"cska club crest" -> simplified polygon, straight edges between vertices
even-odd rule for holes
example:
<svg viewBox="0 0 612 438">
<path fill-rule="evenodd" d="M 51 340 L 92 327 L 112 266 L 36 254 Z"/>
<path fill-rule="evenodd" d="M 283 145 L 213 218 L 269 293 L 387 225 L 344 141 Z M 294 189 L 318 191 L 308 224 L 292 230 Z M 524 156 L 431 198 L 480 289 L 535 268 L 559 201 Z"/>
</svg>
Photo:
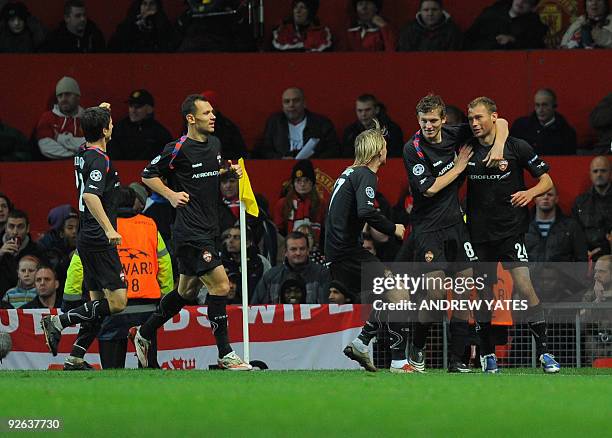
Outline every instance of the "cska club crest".
<svg viewBox="0 0 612 438">
<path fill-rule="evenodd" d="M 428 263 L 433 261 L 434 257 L 434 255 L 432 251 L 427 251 L 425 254 L 425 261 L 428 262 Z"/>
<path fill-rule="evenodd" d="M 498 166 L 501 172 L 505 171 L 508 167 L 508 161 L 506 160 L 501 160 Z"/>
<path fill-rule="evenodd" d="M 202 254 L 203 261 L 204 260 L 206 263 L 210 263 L 212 259 L 212 254 L 208 251 L 204 251 Z"/>
</svg>

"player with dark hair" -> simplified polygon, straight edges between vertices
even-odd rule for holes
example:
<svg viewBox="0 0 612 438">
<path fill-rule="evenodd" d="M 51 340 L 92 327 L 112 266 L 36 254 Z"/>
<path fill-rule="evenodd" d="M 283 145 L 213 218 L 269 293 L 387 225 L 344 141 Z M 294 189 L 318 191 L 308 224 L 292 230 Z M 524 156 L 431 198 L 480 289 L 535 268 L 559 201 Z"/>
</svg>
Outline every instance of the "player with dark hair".
<svg viewBox="0 0 612 438">
<path fill-rule="evenodd" d="M 414 261 L 419 263 L 419 271 L 427 277 L 444 279 L 449 271 L 457 277 L 470 277 L 474 274 L 471 265 L 477 259 L 464 222 L 457 192 L 461 184 L 460 176 L 465 169 L 472 154 L 471 148 L 462 146 L 473 136 L 468 124 L 446 126 L 446 106 L 441 96 L 430 94 L 421 99 L 416 106 L 416 114 L 420 129 L 404 146 L 403 157 L 414 201 L 412 215 L 414 255 Z M 462 358 L 469 333 L 469 311 L 454 311 L 450 323 L 451 345 L 448 372 L 470 372 L 469 367 L 464 364 Z M 442 316 L 439 312 L 421 310 L 414 328 L 413 340 L 408 361 L 419 373 L 425 369 L 424 349 L 431 325 Z M 499 118 L 498 123 L 503 126 L 496 140 L 496 153 L 501 155 L 508 130 L 506 121 Z M 426 300 L 446 300 L 446 290 L 426 290 Z M 488 155 L 484 161 L 492 161 Z"/>
<path fill-rule="evenodd" d="M 56 357 L 62 329 L 81 323 L 94 326 L 100 323 L 103 317 L 123 311 L 127 303 L 127 294 L 122 267 L 116 247 L 121 243 L 122 237 L 116 230 L 116 216 L 115 193 L 120 184 L 118 175 L 111 163 L 106 151 L 107 144 L 111 137 L 113 126 L 109 103 L 104 103 L 99 106 L 86 109 L 81 118 L 81 125 L 86 141 L 74 158 L 74 162 L 80 219 L 77 249 L 82 261 L 85 281 L 89 288 L 92 301 L 72 309 L 62 315 L 44 316 L 41 322 L 47 345 L 51 353 Z"/>
<path fill-rule="evenodd" d="M 217 343 L 219 368 L 233 370 L 249 370 L 253 368 L 238 356 L 229 344 L 226 307 L 230 284 L 217 249 L 218 238 L 220 234 L 218 212 L 219 174 L 229 171 L 234 172 L 238 178 L 243 175 L 240 165 L 227 165 L 221 158 L 221 142 L 214 136 L 215 118 L 211 104 L 202 95 L 190 95 L 183 102 L 181 112 L 188 125 L 187 133 L 178 140 L 165 146 L 161 154 L 154 158 L 142 173 L 142 182 L 152 190 L 166 198 L 177 211 L 173 231 L 174 244 L 180 275 L 178 289 L 164 296 L 157 309 L 141 327 L 131 329 L 131 338 L 134 342 L 138 358 L 143 368 L 148 366 L 148 351 L 153 333 L 197 296 L 203 283 L 208 289 L 208 318 Z M 167 179 L 168 185 L 164 184 L 162 177 Z"/>
<path fill-rule="evenodd" d="M 475 138 L 469 142 L 474 153 L 467 168 L 468 187 L 467 202 L 467 222 L 479 262 L 501 262 L 504 268 L 510 271 L 515 291 L 529 303 L 527 320 L 536 345 L 537 356 L 545 373 L 557 373 L 561 368 L 548 350 L 544 312 L 532 284 L 527 264 L 528 258 L 523 236 L 528 229 L 530 219 L 527 206 L 536 197 L 545 193 L 554 186 L 548 173 L 549 167 L 533 150 L 529 144 L 518 138 L 508 137 L 504 144 L 503 158 L 496 167 L 488 168 L 480 160 L 489 153 L 491 145 L 496 137 L 498 116 L 495 102 L 488 97 L 478 97 L 468 105 L 468 119 Z M 494 347 L 491 341 L 491 312 L 480 311 L 476 316 L 481 340 L 481 362 L 483 371 L 493 373 L 498 371 Z M 525 169 L 539 182 L 530 189 L 526 189 L 523 173 Z M 496 278 L 495 272 L 487 273 L 488 278 Z"/>
<path fill-rule="evenodd" d="M 326 222 L 325 251 L 326 260 L 330 262 L 330 271 L 332 279 L 346 285 L 349 293 L 359 297 L 361 290 L 362 268 L 374 270 L 377 276 L 385 276 L 385 268 L 378 259 L 360 244 L 360 239 L 365 223 L 386 235 L 402 239 L 405 227 L 401 224 L 394 224 L 375 208 L 374 200 L 377 186 L 377 173 L 380 167 L 386 164 L 387 149 L 383 133 L 377 121 L 374 128 L 368 129 L 359 134 L 355 141 L 355 162 L 343 172 L 336 181 L 331 196 Z M 344 354 L 357 362 L 367 370 L 377 371 L 368 354 L 368 344 L 376 334 L 381 325 L 381 312 L 373 309 L 360 335 L 345 347 Z M 391 372 L 402 373 L 409 373 L 413 372 L 407 361 L 405 352 L 406 348 L 405 323 L 388 321 L 387 325 L 391 339 L 392 349 L 392 357 Z"/>
</svg>

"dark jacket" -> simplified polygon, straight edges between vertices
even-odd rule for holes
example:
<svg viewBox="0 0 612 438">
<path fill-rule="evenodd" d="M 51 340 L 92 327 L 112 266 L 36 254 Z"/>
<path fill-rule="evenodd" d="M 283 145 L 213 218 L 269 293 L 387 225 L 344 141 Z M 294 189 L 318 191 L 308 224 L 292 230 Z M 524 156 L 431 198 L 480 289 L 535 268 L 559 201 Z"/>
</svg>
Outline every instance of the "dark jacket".
<svg viewBox="0 0 612 438">
<path fill-rule="evenodd" d="M 515 121 L 510 131 L 511 136 L 523 139 L 529 143 L 534 149 L 536 153 L 543 155 L 576 155 L 576 131 L 567 122 L 563 116 L 555 112 L 555 121 L 549 126 L 542 126 L 537 118 L 536 113 L 534 112 L 529 116 L 520 118 Z"/>
<path fill-rule="evenodd" d="M 5 124 L 0 121 L 0 161 L 29 161 L 31 158 L 31 154 L 27 139 L 20 131 Z"/>
<path fill-rule="evenodd" d="M 148 17 L 142 22 L 137 18 L 140 8 L 138 3 L 138 9 L 131 10 L 126 19 L 118 25 L 116 30 L 109 40 L 108 50 L 112 52 L 174 52 L 178 43 L 178 36 L 169 19 L 163 11 L 159 11 L 155 14 Z"/>
<path fill-rule="evenodd" d="M 116 127 L 113 130 L 113 135 L 108 147 L 110 158 L 114 160 L 143 160 L 148 161 L 152 159 L 161 152 L 166 144 L 172 141 L 173 138 L 168 130 L 160 123 L 152 117 L 148 118 L 136 123 L 131 122 L 128 116 L 117 123 Z"/>
<path fill-rule="evenodd" d="M 612 153 L 612 92 L 601 100 L 592 111 L 589 117 L 589 122 L 592 128 L 597 132 L 598 138 L 596 143 L 594 146 L 597 153 L 604 154 L 608 154 Z"/>
<path fill-rule="evenodd" d="M 388 157 L 401 157 L 404 143 L 403 140 L 403 133 L 400 127 L 394 122 L 386 116 L 378 116 L 380 123 L 388 130 L 387 143 Z M 354 158 L 354 146 L 356 137 L 366 129 L 361 122 L 357 120 L 346 128 L 344 132 L 340 156 L 344 158 Z"/>
<path fill-rule="evenodd" d="M 30 53 L 35 52 L 45 39 L 46 31 L 38 19 L 32 16 L 28 16 L 26 20 L 24 30 L 18 34 L 11 32 L 6 21 L 0 22 L 0 52 L 19 53 Z"/>
<path fill-rule="evenodd" d="M 491 6 L 485 8 L 465 34 L 465 48 L 475 50 L 525 49 L 545 48 L 544 37 L 547 32 L 547 26 L 541 22 L 539 14 L 532 12 L 512 19 L 509 14 L 513 0 L 500 0 Z M 500 34 L 511 35 L 517 40 L 506 45 L 499 45 L 495 38 Z"/>
<path fill-rule="evenodd" d="M 588 191 L 576 197 L 572 212 L 573 216 L 581 226 L 585 234 L 588 249 L 592 250 L 599 247 L 602 251 L 595 256 L 597 257 L 610 253 L 609 243 L 606 238 L 606 234 L 612 226 L 612 185 L 603 196 L 597 193 L 592 186 Z"/>
<path fill-rule="evenodd" d="M 551 226 L 547 237 L 542 236 L 536 222 L 535 218 L 530 222 L 529 228 L 525 236 L 525 244 L 530 262 L 565 262 L 586 261 L 588 257 L 587 250 L 586 239 L 584 233 L 576 221 L 572 218 L 565 216 L 558 207 L 557 210 L 555 220 Z"/>
<path fill-rule="evenodd" d="M 33 300 L 27 303 L 20 307 L 22 309 L 47 309 L 47 305 L 46 307 L 40 300 L 39 296 L 36 296 Z M 62 303 L 62 299 L 60 295 L 59 290 L 56 295 L 55 304 L 54 302 L 53 308 L 61 308 Z"/>
<path fill-rule="evenodd" d="M 256 288 L 254 293 L 251 297 L 250 304 L 254 305 L 261 304 L 274 304 L 279 302 L 280 289 L 287 276 L 291 273 L 298 273 L 306 284 L 306 303 L 311 304 L 323 304 L 328 302 L 330 277 L 329 269 L 317 263 L 308 262 L 304 265 L 292 268 L 285 258 L 285 262 L 281 265 L 275 266 L 265 273 Z"/>
<path fill-rule="evenodd" d="M 256 287 L 264 274 L 265 267 L 262 258 L 259 254 L 254 246 L 249 246 L 247 249 L 247 272 L 248 296 L 252 298 Z M 221 254 L 223 265 L 227 272 L 228 276 L 233 275 L 241 276 L 241 261 L 236 261 L 228 254 L 224 248 Z M 242 284 L 240 279 L 237 283 L 237 295 L 242 296 Z"/>
<path fill-rule="evenodd" d="M 334 158 L 339 156 L 339 145 L 335 129 L 331 121 L 326 117 L 306 110 L 307 121 L 303 133 L 303 139 L 304 145 L 312 138 L 316 138 L 320 140 L 315 149 L 315 154 L 310 158 Z M 290 152 L 288 120 L 283 112 L 279 112 L 272 115 L 267 121 L 264 136 L 263 142 L 257 149 L 258 158 L 267 158 L 278 159 L 286 156 L 297 155 L 297 152 Z"/>
<path fill-rule="evenodd" d="M 63 21 L 58 28 L 48 36 L 47 41 L 41 46 L 40 52 L 71 53 L 90 53 L 103 52 L 105 49 L 105 41 L 103 35 L 96 25 L 92 21 L 88 20 L 84 34 L 81 38 L 67 30 L 66 24 Z"/>
<path fill-rule="evenodd" d="M 435 28 L 431 29 L 426 28 L 421 18 L 420 13 L 417 13 L 415 20 L 404 25 L 400 31 L 398 43 L 398 51 L 434 51 L 461 50 L 463 43 L 463 38 L 462 33 L 449 14 L 444 11 L 444 18 Z"/>
</svg>

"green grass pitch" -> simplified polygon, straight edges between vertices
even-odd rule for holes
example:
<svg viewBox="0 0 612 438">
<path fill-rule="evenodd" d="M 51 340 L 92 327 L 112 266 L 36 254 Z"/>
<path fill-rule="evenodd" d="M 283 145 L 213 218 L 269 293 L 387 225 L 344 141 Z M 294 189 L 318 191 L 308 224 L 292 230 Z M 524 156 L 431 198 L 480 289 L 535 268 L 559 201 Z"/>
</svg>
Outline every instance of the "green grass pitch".
<svg viewBox="0 0 612 438">
<path fill-rule="evenodd" d="M 419 437 L 508 436 L 526 437 L 609 436 L 612 419 L 612 370 L 564 369 L 559 375 L 545 375 L 539 370 L 506 370 L 500 375 L 450 375 L 441 371 L 431 371 L 423 375 L 395 375 L 388 372 L 368 373 L 361 371 L 256 371 L 248 373 L 235 373 L 219 371 L 159 371 L 127 370 L 86 372 L 0 371 L 0 418 L 62 418 L 65 430 L 50 435 L 84 437 L 189 437 L 260 436 L 264 437 L 393 436 Z"/>
</svg>

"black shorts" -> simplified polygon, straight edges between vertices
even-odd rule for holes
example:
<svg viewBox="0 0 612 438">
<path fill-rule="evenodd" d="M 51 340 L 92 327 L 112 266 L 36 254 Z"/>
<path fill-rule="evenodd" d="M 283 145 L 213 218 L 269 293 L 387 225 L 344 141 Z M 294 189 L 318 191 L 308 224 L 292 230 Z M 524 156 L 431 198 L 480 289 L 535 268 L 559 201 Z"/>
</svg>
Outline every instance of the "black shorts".
<svg viewBox="0 0 612 438">
<path fill-rule="evenodd" d="M 199 277 L 211 271 L 218 266 L 223 265 L 214 242 L 207 242 L 196 246 L 189 244 L 183 244 L 175 248 L 175 255 L 178 262 L 179 274 L 190 276 L 195 276 Z"/>
<path fill-rule="evenodd" d="M 414 233 L 414 261 L 419 264 L 424 263 L 432 263 L 432 270 L 442 270 L 450 272 L 460 272 L 472 266 L 473 262 L 477 261 L 478 257 L 470 241 L 468 230 L 465 224 L 461 222 L 450 227 L 435 231 Z M 423 266 L 424 273 L 431 272 L 427 270 L 427 266 Z"/>
<path fill-rule="evenodd" d="M 478 258 L 480 262 L 501 262 L 504 269 L 510 269 L 515 267 L 528 266 L 528 257 L 524 241 L 524 235 L 516 235 L 495 241 L 491 241 L 476 243 L 474 245 Z"/>
<path fill-rule="evenodd" d="M 78 248 L 78 254 L 81 260 L 83 268 L 83 280 L 88 290 L 91 291 L 102 292 L 105 288 L 111 291 L 127 288 L 121 262 L 116 248 L 96 249 L 91 249 Z"/>
<path fill-rule="evenodd" d="M 348 258 L 335 262 L 331 262 L 329 267 L 332 280 L 338 281 L 345 285 L 349 293 L 355 296 L 356 302 L 363 302 L 362 293 L 369 297 L 372 293 L 373 285 L 371 276 L 384 277 L 387 269 L 379 259 L 364 248 L 361 248 Z M 367 274 L 368 278 L 363 277 L 363 283 L 364 287 L 362 287 L 362 275 Z"/>
</svg>

